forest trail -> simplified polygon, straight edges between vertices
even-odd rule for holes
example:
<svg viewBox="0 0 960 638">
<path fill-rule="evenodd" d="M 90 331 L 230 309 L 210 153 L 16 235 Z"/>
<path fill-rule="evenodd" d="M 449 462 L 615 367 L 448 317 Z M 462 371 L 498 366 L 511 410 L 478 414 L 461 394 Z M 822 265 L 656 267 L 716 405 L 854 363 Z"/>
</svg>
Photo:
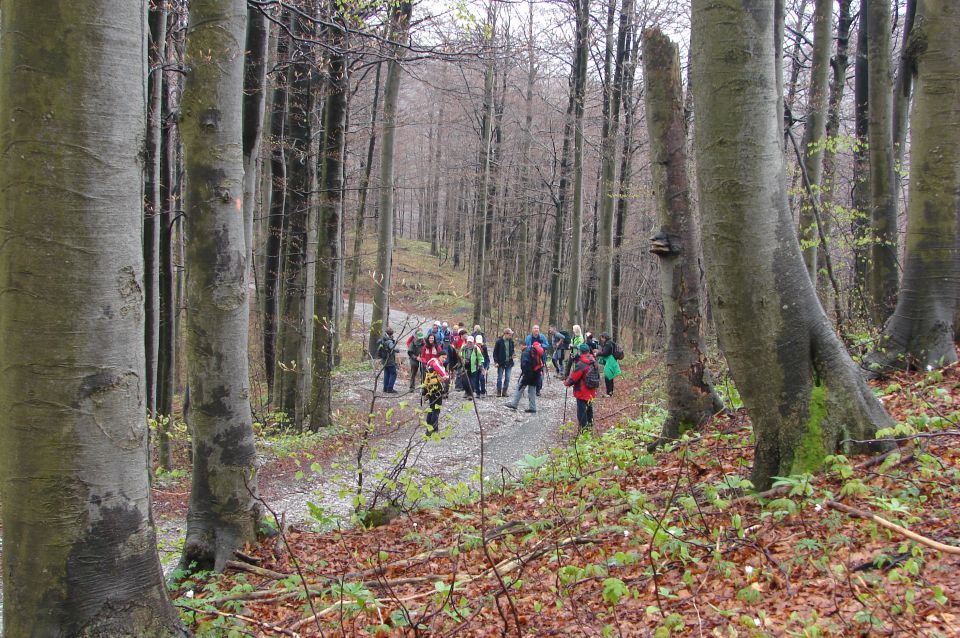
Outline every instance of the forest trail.
<svg viewBox="0 0 960 638">
<path fill-rule="evenodd" d="M 476 412 L 460 392 L 452 391 L 444 403 L 440 423 L 443 438 L 439 441 L 425 438 L 419 420 L 399 417 L 394 425 L 372 438 L 363 454 L 364 496 L 369 501 L 377 482 L 376 475 L 394 468 L 398 454 L 410 449 L 408 468 L 413 467 L 419 486 L 439 478 L 446 483 L 469 482 L 475 487 L 480 460 L 480 431 L 478 416 L 484 432 L 484 476 L 497 483 L 505 472 L 517 473 L 516 463 L 529 454 L 538 455 L 561 442 L 561 427 L 564 421 L 575 419 L 575 401 L 557 378 L 547 375 L 536 414 L 525 413 L 527 401 L 525 392 L 516 412 L 504 407 L 509 399 L 495 397 L 496 372 L 493 368 L 488 375 L 488 396 L 475 400 Z M 300 525 L 309 520 L 308 503 L 321 507 L 330 523 L 348 524 L 356 485 L 357 452 L 362 441 L 353 440 L 319 463 L 316 473 L 304 464 L 302 478 L 294 480 L 287 474 L 272 475 L 268 467 L 259 478 L 260 493 L 267 505 L 289 525 Z M 337 375 L 334 402 L 369 404 L 375 380 L 371 371 Z M 185 526 L 183 517 L 157 517 L 161 559 L 167 572 L 175 566 Z M 396 384 L 399 394 L 386 395 L 378 391 L 373 411 L 381 413 L 404 402 L 419 408 L 420 396 L 418 392 L 409 393 L 405 351 L 398 357 L 401 375 Z M 390 322 L 403 343 L 407 334 L 418 327 L 428 327 L 434 319 L 391 309 Z M 357 303 L 355 315 L 365 327 L 370 324 L 371 304 Z M 516 364 L 511 381 L 511 397 L 520 371 Z M 518 332 L 517 340 L 525 337 Z"/>
</svg>

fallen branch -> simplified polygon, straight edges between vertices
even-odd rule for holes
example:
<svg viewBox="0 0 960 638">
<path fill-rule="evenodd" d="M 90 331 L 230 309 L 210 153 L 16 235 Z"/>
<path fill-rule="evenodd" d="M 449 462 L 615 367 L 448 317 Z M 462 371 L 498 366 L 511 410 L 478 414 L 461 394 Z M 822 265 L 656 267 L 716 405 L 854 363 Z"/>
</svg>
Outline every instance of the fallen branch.
<svg viewBox="0 0 960 638">
<path fill-rule="evenodd" d="M 830 500 L 826 500 L 823 504 L 827 507 L 847 514 L 853 517 L 871 521 L 881 526 L 926 546 L 945 553 L 960 555 L 960 547 L 942 543 L 911 531 L 872 513 L 857 509 L 847 505 Z"/>
<path fill-rule="evenodd" d="M 245 623 L 257 626 L 265 630 L 270 631 L 293 638 L 301 638 L 300 634 L 293 630 L 281 627 L 247 616 L 239 614 L 221 611 L 214 609 L 198 609 L 192 606 L 178 603 L 175 603 L 175 606 L 195 613 L 216 615 L 221 617 L 239 620 Z"/>
</svg>

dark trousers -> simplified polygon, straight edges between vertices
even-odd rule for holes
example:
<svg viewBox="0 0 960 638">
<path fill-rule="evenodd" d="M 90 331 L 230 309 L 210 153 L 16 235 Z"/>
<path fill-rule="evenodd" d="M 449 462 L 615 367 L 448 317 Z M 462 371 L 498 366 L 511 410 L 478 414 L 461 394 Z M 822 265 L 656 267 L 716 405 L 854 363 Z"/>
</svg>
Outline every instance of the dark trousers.
<svg viewBox="0 0 960 638">
<path fill-rule="evenodd" d="M 486 395 L 486 378 L 487 370 L 483 368 L 479 372 L 477 376 L 477 390 L 480 395 Z"/>
<path fill-rule="evenodd" d="M 393 391 L 397 376 L 397 366 L 391 366 L 385 367 L 383 373 L 383 388 L 385 392 Z"/>
<path fill-rule="evenodd" d="M 467 378 L 464 383 L 464 389 L 467 396 L 471 396 L 475 393 L 479 393 L 480 375 L 480 371 L 476 370 L 468 373 Z"/>
<path fill-rule="evenodd" d="M 438 426 L 443 397 L 442 393 L 437 393 L 437 395 L 429 399 L 429 410 L 426 417 L 426 422 L 429 427 L 427 431 L 434 433 L 438 431 Z"/>
<path fill-rule="evenodd" d="M 412 357 L 409 358 L 410 364 L 410 376 L 409 389 L 413 390 L 416 385 L 422 382 L 420 378 L 422 365 L 418 358 Z"/>
<path fill-rule="evenodd" d="M 581 432 L 588 429 L 592 429 L 593 425 L 593 411 L 592 400 L 586 400 L 577 398 L 577 416 L 579 428 Z"/>
<path fill-rule="evenodd" d="M 612 395 L 614 390 L 614 379 L 608 379 L 604 376 L 605 387 L 607 395 Z"/>
</svg>

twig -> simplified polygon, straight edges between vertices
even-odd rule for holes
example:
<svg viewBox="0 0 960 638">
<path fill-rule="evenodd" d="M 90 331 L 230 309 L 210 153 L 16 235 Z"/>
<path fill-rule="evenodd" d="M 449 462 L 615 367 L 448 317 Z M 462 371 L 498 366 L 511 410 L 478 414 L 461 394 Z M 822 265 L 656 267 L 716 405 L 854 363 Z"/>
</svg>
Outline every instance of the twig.
<svg viewBox="0 0 960 638">
<path fill-rule="evenodd" d="M 929 547 L 945 553 L 960 555 L 960 547 L 942 543 L 911 531 L 874 514 L 831 500 L 825 500 L 824 505 L 830 508 L 847 514 L 854 517 L 871 521 L 885 528 Z"/>
<path fill-rule="evenodd" d="M 227 618 L 237 619 L 246 623 L 258 626 L 266 630 L 295 638 L 301 638 L 301 635 L 295 631 L 281 627 L 243 615 L 234 613 L 220 611 L 215 609 L 198 609 L 192 606 L 180 603 L 175 603 L 175 606 L 195 613 L 206 614 L 211 614 Z"/>
</svg>

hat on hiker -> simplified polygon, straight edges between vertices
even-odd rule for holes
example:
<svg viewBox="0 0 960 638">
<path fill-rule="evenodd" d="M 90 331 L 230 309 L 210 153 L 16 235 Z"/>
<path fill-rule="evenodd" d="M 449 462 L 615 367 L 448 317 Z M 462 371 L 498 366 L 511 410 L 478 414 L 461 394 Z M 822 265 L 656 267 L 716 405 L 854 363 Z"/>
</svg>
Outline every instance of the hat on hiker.
<svg viewBox="0 0 960 638">
<path fill-rule="evenodd" d="M 417 332 L 416 330 L 415 336 L 416 338 L 421 339 L 424 337 L 424 333 L 420 330 L 418 330 Z"/>
<path fill-rule="evenodd" d="M 449 327 L 448 324 L 449 323 L 445 321 L 442 323 L 442 327 L 447 328 L 445 327 Z"/>
<path fill-rule="evenodd" d="M 441 325 L 440 321 L 434 321 L 433 324 L 435 326 L 441 326 Z"/>
<path fill-rule="evenodd" d="M 483 344 L 484 342 L 483 336 L 481 335 L 477 335 L 475 338 L 475 342 L 478 344 Z"/>
<path fill-rule="evenodd" d="M 475 340 L 473 336 L 467 336 L 466 338 L 466 342 L 469 343 L 475 343 Z"/>
<path fill-rule="evenodd" d="M 588 353 L 590 351 L 590 347 L 589 345 L 585 343 L 581 343 L 580 345 L 579 343 L 579 348 L 580 352 L 584 353 Z"/>
</svg>

